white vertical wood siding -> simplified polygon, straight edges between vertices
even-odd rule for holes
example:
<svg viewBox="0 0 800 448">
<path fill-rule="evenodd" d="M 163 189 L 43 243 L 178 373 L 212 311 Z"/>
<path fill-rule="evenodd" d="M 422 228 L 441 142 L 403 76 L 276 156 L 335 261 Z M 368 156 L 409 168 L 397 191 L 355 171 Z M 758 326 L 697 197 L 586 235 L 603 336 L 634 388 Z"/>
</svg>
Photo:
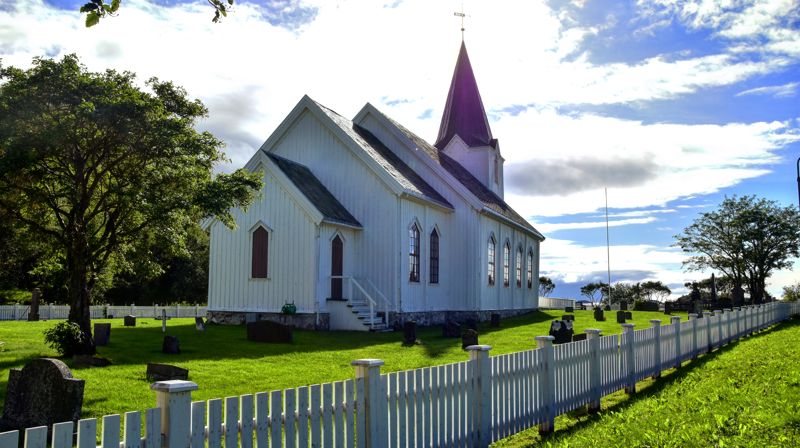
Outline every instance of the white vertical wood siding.
<svg viewBox="0 0 800 448">
<path fill-rule="evenodd" d="M 351 149 L 310 112 L 304 111 L 290 130 L 269 151 L 307 166 L 326 187 L 364 227 L 345 250 L 358 255 L 350 265 L 355 276 L 370 279 L 389 300 L 397 296 L 396 283 L 398 260 L 396 242 L 392 235 L 397 235 L 399 212 L 397 198 L 366 164 L 354 155 Z M 321 250 L 321 259 L 327 251 Z"/>
<path fill-rule="evenodd" d="M 347 277 L 355 275 L 355 266 L 359 263 L 354 248 L 358 246 L 357 242 L 360 237 L 360 231 L 344 227 L 324 223 L 320 226 L 319 249 L 319 265 L 316 295 L 321 301 L 320 310 L 327 311 L 326 299 L 331 296 L 331 281 L 332 241 L 336 235 L 340 235 L 343 242 L 343 276 Z M 347 291 L 348 283 L 343 281 L 343 294 L 347 299 L 348 289 Z"/>
<path fill-rule="evenodd" d="M 516 228 L 482 214 L 480 218 L 481 228 L 480 246 L 481 250 L 481 282 L 480 286 L 481 294 L 480 310 L 506 309 L 525 309 L 538 307 L 539 249 L 539 241 Z M 495 251 L 495 285 L 488 285 L 488 241 L 493 234 L 496 242 Z M 508 288 L 503 283 L 503 253 L 506 240 L 510 243 L 511 250 L 510 265 L 510 278 Z M 516 259 L 518 246 L 522 246 L 523 250 L 522 271 L 523 278 L 521 287 L 516 287 Z M 533 259 L 534 263 L 532 287 L 527 289 L 527 254 L 529 249 L 533 249 Z"/>
<path fill-rule="evenodd" d="M 315 313 L 315 298 L 317 226 L 307 214 L 278 183 L 273 174 L 266 170 L 263 179 L 265 184 L 260 197 L 245 211 L 238 209 L 231 210 L 238 226 L 234 231 L 219 222 L 212 223 L 210 234 L 210 252 L 208 308 L 213 311 L 266 312 L 279 312 L 284 303 L 294 301 L 299 313 Z M 251 279 L 251 255 L 252 247 L 250 230 L 260 221 L 269 229 L 269 246 L 268 279 Z"/>
</svg>

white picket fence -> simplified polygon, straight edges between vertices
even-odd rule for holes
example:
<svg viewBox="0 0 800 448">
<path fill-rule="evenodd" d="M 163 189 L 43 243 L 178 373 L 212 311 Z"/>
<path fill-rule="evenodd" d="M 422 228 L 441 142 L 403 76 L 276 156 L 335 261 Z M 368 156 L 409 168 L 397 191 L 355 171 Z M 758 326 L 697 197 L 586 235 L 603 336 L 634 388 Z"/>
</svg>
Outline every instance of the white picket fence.
<svg viewBox="0 0 800 448">
<path fill-rule="evenodd" d="M 90 310 L 92 319 L 100 319 L 110 317 L 120 318 L 126 315 L 131 315 L 143 318 L 149 317 L 153 318 L 162 316 L 162 309 L 168 317 L 178 318 L 183 317 L 206 317 L 206 306 L 160 305 L 143 306 L 129 305 L 122 306 L 108 305 L 93 305 Z M 69 314 L 69 305 L 60 305 L 44 304 L 39 307 L 39 316 L 41 320 L 54 320 L 67 319 Z M 27 320 L 30 306 L 26 305 L 1 305 L 0 310 L 0 320 Z"/>
<path fill-rule="evenodd" d="M 563 309 L 567 307 L 575 307 L 575 299 L 555 298 L 539 296 L 538 301 L 539 299 L 538 306 L 541 309 Z"/>
<path fill-rule="evenodd" d="M 354 361 L 355 379 L 197 402 L 191 401 L 191 393 L 199 387 L 189 381 L 169 381 L 154 383 L 157 407 L 146 411 L 143 438 L 140 412 L 125 413 L 123 434 L 119 415 L 104 416 L 100 436 L 102 448 L 171 448 L 364 447 L 396 447 L 487 446 L 492 442 L 538 425 L 542 433 L 552 432 L 556 416 L 586 405 L 591 413 L 599 410 L 601 397 L 621 389 L 634 394 L 637 380 L 660 376 L 662 371 L 762 329 L 800 311 L 800 304 L 773 303 L 706 314 L 701 319 L 691 314 L 688 322 L 672 316 L 670 325 L 661 326 L 661 320 L 652 320 L 650 328 L 634 331 L 634 324 L 624 324 L 621 335 L 601 336 L 601 330 L 586 330 L 587 340 L 554 346 L 552 336 L 536 337 L 537 349 L 489 357 L 490 346 L 470 346 L 468 361 L 404 371 L 381 374 L 382 360 L 368 359 Z M 77 422 L 77 447 L 95 448 L 98 427 L 95 418 Z M 55 424 L 49 436 L 52 448 L 72 447 L 73 422 Z M 47 448 L 48 427 L 25 429 L 25 448 Z M 17 448 L 20 432 L 13 431 L 0 434 L 0 448 Z"/>
</svg>

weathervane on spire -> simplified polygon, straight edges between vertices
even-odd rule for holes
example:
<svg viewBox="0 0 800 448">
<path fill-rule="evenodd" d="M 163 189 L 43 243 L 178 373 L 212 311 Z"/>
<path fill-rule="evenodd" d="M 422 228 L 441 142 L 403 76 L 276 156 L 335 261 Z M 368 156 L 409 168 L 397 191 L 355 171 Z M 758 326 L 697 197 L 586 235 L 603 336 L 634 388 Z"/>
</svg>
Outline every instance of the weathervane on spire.
<svg viewBox="0 0 800 448">
<path fill-rule="evenodd" d="M 461 19 L 461 24 L 462 42 L 464 39 L 464 34 L 465 28 L 464 21 L 467 16 L 463 11 L 464 11 L 463 2 L 462 3 L 461 12 L 456 11 L 455 13 L 454 11 L 454 16 L 462 18 Z"/>
</svg>

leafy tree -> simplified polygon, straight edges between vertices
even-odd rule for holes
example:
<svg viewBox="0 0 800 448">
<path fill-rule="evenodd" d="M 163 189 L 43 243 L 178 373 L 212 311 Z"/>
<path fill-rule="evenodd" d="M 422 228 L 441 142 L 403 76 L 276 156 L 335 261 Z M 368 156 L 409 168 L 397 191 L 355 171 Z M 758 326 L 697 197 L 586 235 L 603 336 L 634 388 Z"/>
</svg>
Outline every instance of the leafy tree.
<svg viewBox="0 0 800 448">
<path fill-rule="evenodd" d="M 665 285 L 660 281 L 647 281 L 640 284 L 642 296 L 647 300 L 653 300 L 662 301 L 666 299 L 672 292 L 670 288 Z"/>
<path fill-rule="evenodd" d="M 592 303 L 596 302 L 596 295 L 600 292 L 600 299 L 604 298 L 608 289 L 608 284 L 601 282 L 592 282 L 580 288 L 580 294 L 588 298 Z"/>
<path fill-rule="evenodd" d="M 791 258 L 800 256 L 800 215 L 794 207 L 780 207 L 777 202 L 751 196 L 735 197 L 724 199 L 717 210 L 704 213 L 680 234 L 676 236 L 677 244 L 685 252 L 693 254 L 683 263 L 691 270 L 713 269 L 721 271 L 732 279 L 734 288 L 747 286 L 750 292 L 751 300 L 759 304 L 763 299 L 767 279 L 775 269 L 792 269 Z"/>
<path fill-rule="evenodd" d="M 77 323 L 85 335 L 83 351 L 89 354 L 95 350 L 91 337 L 90 306 L 95 288 L 108 279 L 115 269 L 126 263 L 131 252 L 145 234 L 157 235 L 164 244 L 181 246 L 185 241 L 187 228 L 201 219 L 214 216 L 227 225 L 234 225 L 230 207 L 248 205 L 261 185 L 258 174 L 241 170 L 229 175 L 212 176 L 212 167 L 224 159 L 221 142 L 207 132 L 200 133 L 192 126 L 208 112 L 199 101 L 189 99 L 182 88 L 154 78 L 147 81 L 148 92 L 137 87 L 134 73 L 109 70 L 103 73 L 88 72 L 73 54 L 58 61 L 36 58 L 29 70 L 0 66 L 0 211 L 63 254 L 70 308 L 69 321 Z"/>
<path fill-rule="evenodd" d="M 794 283 L 796 284 L 785 286 L 783 288 L 783 293 L 782 298 L 784 301 L 793 302 L 800 300 L 800 283 Z"/>
<path fill-rule="evenodd" d="M 86 27 L 90 27 L 96 25 L 100 19 L 116 15 L 122 0 L 112 0 L 108 3 L 103 0 L 90 0 L 80 8 L 80 13 L 86 13 L 86 19 L 85 23 Z M 206 0 L 214 10 L 214 16 L 212 20 L 215 23 L 219 22 L 223 17 L 226 17 L 228 12 L 231 12 L 235 0 Z"/>
<path fill-rule="evenodd" d="M 539 296 L 547 296 L 555 289 L 555 285 L 550 278 L 542 275 L 539 279 Z"/>
</svg>

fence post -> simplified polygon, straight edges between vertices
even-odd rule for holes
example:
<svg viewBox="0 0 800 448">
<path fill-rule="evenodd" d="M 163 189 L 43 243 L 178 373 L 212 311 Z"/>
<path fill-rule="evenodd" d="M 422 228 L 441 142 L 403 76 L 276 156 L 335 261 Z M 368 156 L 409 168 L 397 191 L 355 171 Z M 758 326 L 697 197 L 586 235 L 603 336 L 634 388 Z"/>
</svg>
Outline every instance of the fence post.
<svg viewBox="0 0 800 448">
<path fill-rule="evenodd" d="M 656 379 L 660 378 L 662 369 L 661 350 L 661 320 L 657 319 L 653 319 L 649 321 L 654 331 L 654 365 L 652 378 Z"/>
<path fill-rule="evenodd" d="M 738 307 L 734 307 L 732 311 L 734 315 L 734 330 L 733 338 L 734 340 L 738 340 L 740 336 L 740 320 L 741 316 L 740 311 L 741 309 Z"/>
<path fill-rule="evenodd" d="M 723 333 L 723 327 L 722 323 L 723 319 L 723 310 L 714 310 L 714 314 L 717 318 L 716 326 L 717 326 L 718 343 L 717 347 L 722 347 L 724 342 Z"/>
<path fill-rule="evenodd" d="M 671 316 L 670 320 L 672 325 L 674 329 L 675 337 L 675 357 L 673 365 L 674 368 L 680 368 L 682 362 L 681 329 L 681 320 L 680 316 Z"/>
<path fill-rule="evenodd" d="M 48 320 L 52 320 L 53 318 L 53 305 L 52 303 L 48 305 Z"/>
<path fill-rule="evenodd" d="M 381 434 L 386 434 L 385 428 L 387 421 L 386 415 L 381 415 L 381 393 L 380 366 L 384 365 L 384 361 L 379 359 L 360 359 L 352 362 L 351 365 L 355 367 L 356 379 L 363 379 L 364 395 L 364 409 L 358 409 L 357 424 L 364 428 L 365 440 L 358 442 L 359 446 L 363 446 L 367 448 L 376 448 L 384 446 L 387 440 L 381 440 Z"/>
<path fill-rule="evenodd" d="M 706 344 L 707 344 L 706 353 L 711 352 L 713 348 L 712 340 L 711 327 L 711 323 L 710 319 L 714 312 L 708 311 L 703 311 L 703 318 L 705 322 L 707 339 Z"/>
<path fill-rule="evenodd" d="M 492 347 L 488 345 L 473 345 L 465 348 L 469 353 L 470 361 L 472 372 L 472 383 L 473 391 L 472 396 L 471 411 L 474 427 L 477 431 L 476 439 L 479 447 L 488 447 L 491 442 L 491 413 L 492 409 L 491 394 L 492 389 L 491 378 L 491 367 L 489 353 Z"/>
<path fill-rule="evenodd" d="M 136 316 L 135 304 L 131 304 L 130 315 L 132 316 Z"/>
<path fill-rule="evenodd" d="M 698 323 L 698 314 L 689 313 L 688 318 L 692 323 L 692 359 L 697 359 L 699 354 L 698 343 L 697 331 Z"/>
<path fill-rule="evenodd" d="M 635 351 L 634 343 L 635 339 L 634 332 L 634 324 L 629 324 L 621 324 L 623 328 L 622 340 L 624 355 L 626 361 L 627 369 L 626 376 L 627 380 L 625 390 L 627 394 L 635 394 L 636 378 Z"/>
<path fill-rule="evenodd" d="M 601 380 L 600 355 L 600 339 L 602 331 L 599 329 L 585 329 L 590 347 L 590 401 L 588 407 L 588 411 L 591 415 L 600 411 L 600 407 L 602 395 L 600 386 Z"/>
<path fill-rule="evenodd" d="M 17 303 L 14 304 L 13 315 L 13 320 L 17 320 L 19 315 L 19 304 Z"/>
<path fill-rule="evenodd" d="M 552 433 L 554 429 L 555 409 L 555 362 L 553 345 L 554 336 L 535 336 L 538 349 L 542 349 L 543 357 L 543 368 L 544 372 L 541 387 L 542 398 L 545 410 L 545 417 L 539 427 L 539 433 L 543 435 Z"/>
<path fill-rule="evenodd" d="M 198 389 L 197 384 L 189 381 L 175 380 L 162 381 L 151 384 L 151 390 L 156 391 L 157 407 L 161 409 L 161 423 L 162 441 L 161 446 L 165 448 L 185 448 L 190 445 L 191 423 L 191 392 Z"/>
<path fill-rule="evenodd" d="M 733 311 L 732 309 L 725 309 L 724 312 L 726 319 L 726 344 L 731 342 L 733 340 L 732 335 L 732 328 L 731 315 Z"/>
</svg>

